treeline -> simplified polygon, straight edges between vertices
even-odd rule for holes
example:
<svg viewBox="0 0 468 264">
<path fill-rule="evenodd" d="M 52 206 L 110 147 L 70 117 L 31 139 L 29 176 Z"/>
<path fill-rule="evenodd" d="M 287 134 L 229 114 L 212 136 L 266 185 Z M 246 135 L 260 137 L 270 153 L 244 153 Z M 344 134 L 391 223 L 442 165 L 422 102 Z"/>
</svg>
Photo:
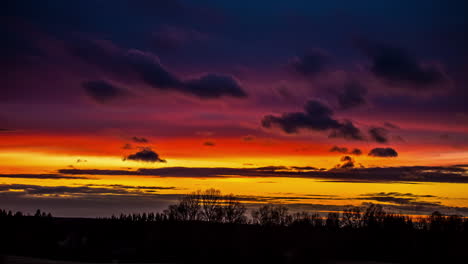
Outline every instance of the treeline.
<svg viewBox="0 0 468 264">
<path fill-rule="evenodd" d="M 304 211 L 302 212 L 290 213 L 288 208 L 284 205 L 266 204 L 257 209 L 251 211 L 249 216 L 246 206 L 234 195 L 222 195 L 219 190 L 209 189 L 204 191 L 199 191 L 183 196 L 177 204 L 170 205 L 164 212 L 136 214 L 123 214 L 107 218 L 114 221 L 137 222 L 180 221 L 198 221 L 214 223 L 247 224 L 266 226 L 304 226 L 329 230 L 348 229 L 361 229 L 365 228 L 376 229 L 390 229 L 411 230 L 409 229 L 459 232 L 468 230 L 468 219 L 460 215 L 445 215 L 437 211 L 428 216 L 412 217 L 405 215 L 388 212 L 379 204 L 370 204 L 367 208 L 355 207 L 350 207 L 341 212 L 330 212 L 325 218 L 317 213 Z"/>
<path fill-rule="evenodd" d="M 18 211 L 14 212 L 10 210 L 0 209 L 0 217 L 15 217 L 30 216 L 46 218 L 52 218 L 52 214 L 50 213 L 43 212 L 39 209 L 37 209 L 34 215 L 26 214 L 22 213 L 24 212 Z"/>
<path fill-rule="evenodd" d="M 253 210 L 248 210 L 240 197 L 232 195 L 223 195 L 217 190 L 210 189 L 186 195 L 162 212 L 133 214 L 123 214 L 106 218 L 61 218 L 39 211 L 31 215 L 0 210 L 0 264 L 2 255 L 27 256 L 40 258 L 98 263 L 114 262 L 201 263 L 332 263 L 336 260 L 352 261 L 379 261 L 395 263 L 464 263 L 468 257 L 468 223 L 467 219 L 456 215 L 449 216 L 436 212 L 429 216 L 414 218 L 408 216 L 386 212 L 382 206 L 373 204 L 365 208 L 353 207 L 340 212 L 331 212 L 326 215 L 310 212 L 290 212 L 286 206 L 267 204 Z"/>
<path fill-rule="evenodd" d="M 347 229 L 375 229 L 424 230 L 457 232 L 468 231 L 468 219 L 460 215 L 445 215 L 437 211 L 428 216 L 412 217 L 405 215 L 388 212 L 379 204 L 370 204 L 367 208 L 355 207 L 350 207 L 341 212 L 330 212 L 325 218 L 318 213 L 305 211 L 301 212 L 291 213 L 285 205 L 266 204 L 248 213 L 246 206 L 239 201 L 238 197 L 232 194 L 224 195 L 217 189 L 208 189 L 204 191 L 198 191 L 182 196 L 177 204 L 171 205 L 162 212 L 140 213 L 113 215 L 109 218 L 102 218 L 106 220 L 124 222 L 201 222 L 235 224 L 245 224 L 265 226 L 305 226 L 313 228 L 330 230 Z M 0 217 L 13 217 L 30 216 L 46 218 L 51 218 L 52 214 L 43 212 L 38 209 L 34 215 L 25 215 L 21 212 L 16 212 L 0 210 Z"/>
</svg>

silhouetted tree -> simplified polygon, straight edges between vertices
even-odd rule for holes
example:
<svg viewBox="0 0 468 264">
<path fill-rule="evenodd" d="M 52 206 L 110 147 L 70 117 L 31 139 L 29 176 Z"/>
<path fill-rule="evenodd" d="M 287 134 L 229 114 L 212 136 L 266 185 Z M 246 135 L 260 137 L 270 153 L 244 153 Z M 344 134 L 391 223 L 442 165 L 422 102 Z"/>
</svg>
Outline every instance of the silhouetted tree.
<svg viewBox="0 0 468 264">
<path fill-rule="evenodd" d="M 170 205 L 164 212 L 169 219 L 179 221 L 192 221 L 200 219 L 200 196 L 199 192 L 195 192 L 188 195 L 182 197 L 178 204 L 174 205 Z"/>
<path fill-rule="evenodd" d="M 224 197 L 225 203 L 223 207 L 224 222 L 229 223 L 242 223 L 242 224 L 247 222 L 247 217 L 245 216 L 246 208 L 242 203 L 240 203 L 234 195 L 231 194 Z"/>
<path fill-rule="evenodd" d="M 267 204 L 252 212 L 252 219 L 254 223 L 262 225 L 283 225 L 281 226 L 287 225 L 292 222 L 292 217 L 288 213 L 288 208 L 282 205 L 277 205 Z"/>
<path fill-rule="evenodd" d="M 223 212 L 221 201 L 222 203 L 222 198 L 220 190 L 217 190 L 212 188 L 201 192 L 199 190 L 198 194 L 200 206 L 201 212 L 200 210 L 200 215 L 201 219 L 210 222 L 222 222 L 224 210 Z"/>
<path fill-rule="evenodd" d="M 339 213 L 331 212 L 327 214 L 326 225 L 327 229 L 332 230 L 337 230 L 340 226 L 340 218 Z"/>
<path fill-rule="evenodd" d="M 377 228 L 382 227 L 386 214 L 386 213 L 383 208 L 380 204 L 370 204 L 367 208 L 363 216 L 364 225 L 369 228 Z"/>
<path fill-rule="evenodd" d="M 346 209 L 345 209 L 342 214 L 342 226 L 346 228 L 354 229 L 362 227 L 362 216 L 361 209 L 358 207 L 354 207 Z"/>
</svg>

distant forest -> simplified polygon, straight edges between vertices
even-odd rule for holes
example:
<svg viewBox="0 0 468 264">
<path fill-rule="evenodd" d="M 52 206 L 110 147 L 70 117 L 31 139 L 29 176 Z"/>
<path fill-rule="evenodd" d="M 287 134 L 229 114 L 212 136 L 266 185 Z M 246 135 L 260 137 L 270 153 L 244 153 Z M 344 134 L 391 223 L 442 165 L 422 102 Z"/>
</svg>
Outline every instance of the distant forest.
<svg viewBox="0 0 468 264">
<path fill-rule="evenodd" d="M 0 255 L 18 255 L 54 259 L 96 262 L 136 262 L 191 263 L 195 262 L 212 263 L 320 263 L 335 260 L 382 261 L 401 263 L 445 263 L 468 259 L 468 219 L 458 215 L 444 215 L 436 211 L 429 216 L 415 218 L 385 211 L 381 205 L 373 204 L 364 209 L 357 207 L 349 208 L 340 213 L 331 211 L 325 218 L 317 213 L 305 212 L 290 213 L 285 205 L 266 204 L 248 214 L 245 206 L 233 195 L 223 195 L 218 190 L 208 189 L 183 196 L 177 204 L 171 205 L 163 212 L 115 215 L 107 218 L 58 218 L 39 210 L 33 215 L 26 215 L 20 212 L 0 210 Z"/>
</svg>

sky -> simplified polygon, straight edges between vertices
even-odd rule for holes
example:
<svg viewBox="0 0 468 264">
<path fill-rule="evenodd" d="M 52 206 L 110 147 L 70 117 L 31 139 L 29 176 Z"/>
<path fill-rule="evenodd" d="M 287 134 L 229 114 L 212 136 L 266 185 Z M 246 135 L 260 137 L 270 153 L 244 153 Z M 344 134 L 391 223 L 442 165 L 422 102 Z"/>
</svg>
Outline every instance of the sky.
<svg viewBox="0 0 468 264">
<path fill-rule="evenodd" d="M 0 29 L 2 39 L 0 46 L 0 208 L 29 211 L 39 208 L 60 216 L 107 216 L 114 213 L 162 209 L 185 193 L 199 189 L 214 188 L 237 195 L 251 208 L 263 203 L 284 203 L 294 210 L 339 211 L 346 207 L 380 203 L 394 211 L 409 214 L 426 214 L 435 210 L 468 216 L 468 35 L 467 1 L 423 1 L 303 1 L 123 0 L 41 1 L 9 0 L 2 3 Z"/>
</svg>

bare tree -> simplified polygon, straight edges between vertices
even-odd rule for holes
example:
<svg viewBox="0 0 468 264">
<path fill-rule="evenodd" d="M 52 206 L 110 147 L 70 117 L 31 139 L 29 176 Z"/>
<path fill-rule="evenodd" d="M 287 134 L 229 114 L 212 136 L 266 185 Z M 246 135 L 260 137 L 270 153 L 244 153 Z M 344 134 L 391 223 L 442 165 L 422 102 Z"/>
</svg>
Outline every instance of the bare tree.
<svg viewBox="0 0 468 264">
<path fill-rule="evenodd" d="M 359 207 L 353 207 L 344 210 L 342 216 L 342 223 L 343 227 L 355 229 L 356 228 L 360 228 L 362 224 L 362 215 L 361 211 Z"/>
<path fill-rule="evenodd" d="M 164 214 L 171 220 L 186 221 L 192 221 L 200 219 L 200 195 L 198 191 L 193 193 L 189 194 L 182 197 L 178 204 L 168 206 L 168 209 L 164 210 Z"/>
<path fill-rule="evenodd" d="M 366 210 L 363 216 L 363 221 L 366 226 L 371 228 L 380 227 L 381 227 L 384 221 L 387 214 L 384 210 L 381 204 L 371 204 L 370 205 Z"/>
<path fill-rule="evenodd" d="M 252 212 L 252 216 L 253 222 L 262 225 L 289 225 L 292 221 L 292 216 L 288 214 L 288 208 L 282 205 L 275 205 L 267 204 Z"/>
<path fill-rule="evenodd" d="M 222 196 L 220 191 L 212 188 L 199 193 L 201 209 L 201 213 L 202 219 L 211 222 L 221 222 L 223 218 L 222 201 Z"/>
<path fill-rule="evenodd" d="M 224 197 L 225 204 L 223 208 L 224 214 L 224 222 L 229 223 L 246 223 L 247 219 L 245 215 L 246 209 L 246 207 L 241 203 L 240 203 L 234 195 L 231 194 Z"/>
</svg>

